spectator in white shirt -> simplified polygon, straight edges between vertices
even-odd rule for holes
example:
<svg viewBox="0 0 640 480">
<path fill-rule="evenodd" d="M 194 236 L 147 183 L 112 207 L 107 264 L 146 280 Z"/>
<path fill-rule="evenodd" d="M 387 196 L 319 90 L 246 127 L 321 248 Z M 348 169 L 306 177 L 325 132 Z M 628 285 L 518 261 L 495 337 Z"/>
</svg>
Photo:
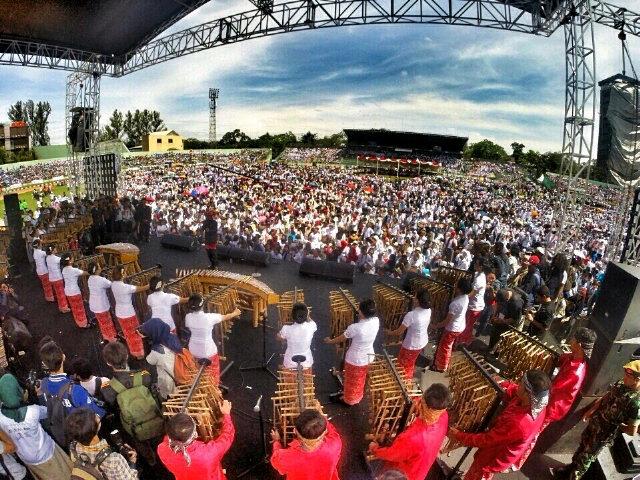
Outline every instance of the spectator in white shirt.
<svg viewBox="0 0 640 480">
<path fill-rule="evenodd" d="M 332 339 L 327 336 L 324 340 L 326 344 L 335 344 L 342 343 L 350 338 L 351 342 L 346 352 L 343 376 L 344 380 L 344 392 L 340 394 L 335 394 L 331 397 L 348 405 L 356 405 L 361 401 L 364 395 L 365 382 L 368 370 L 368 366 L 375 358 L 374 344 L 379 328 L 379 320 L 376 315 L 375 304 L 371 298 L 360 302 L 358 311 L 359 321 L 350 325 L 343 334 Z"/>
<path fill-rule="evenodd" d="M 162 280 L 159 276 L 155 276 L 150 279 L 150 291 L 153 292 L 147 296 L 147 303 L 151 310 L 151 318 L 157 318 L 166 323 L 169 327 L 171 332 L 175 333 L 176 327 L 172 315 L 172 307 L 173 305 L 186 303 L 189 299 L 189 297 L 180 297 L 174 294 L 162 292 L 163 284 Z"/>
<path fill-rule="evenodd" d="M 58 308 L 61 313 L 66 313 L 70 312 L 66 297 L 64 290 L 64 283 L 60 267 L 60 262 L 61 258 L 54 254 L 57 252 L 55 245 L 48 245 L 45 250 L 46 254 L 46 264 L 50 281 L 58 303 Z"/>
<path fill-rule="evenodd" d="M 193 294 L 188 301 L 188 307 L 190 311 L 185 317 L 185 325 L 190 333 L 188 348 L 192 355 L 197 359 L 208 359 L 212 362 L 209 367 L 209 371 L 216 384 L 220 381 L 220 361 L 217 347 L 213 339 L 213 330 L 214 326 L 222 322 L 228 321 L 241 315 L 241 311 L 237 308 L 231 313 L 224 315 L 213 313 L 207 313 L 203 311 L 204 304 L 204 300 L 202 296 L 198 294 Z"/>
<path fill-rule="evenodd" d="M 121 264 L 114 268 L 112 279 L 111 289 L 115 300 L 115 314 L 123 333 L 131 355 L 138 359 L 144 358 L 144 349 L 141 337 L 138 333 L 139 321 L 132 300 L 133 293 L 140 293 L 148 290 L 150 285 L 140 286 L 131 285 L 123 282 L 124 274 L 124 268 Z"/>
<path fill-rule="evenodd" d="M 107 292 L 111 287 L 111 281 L 101 276 L 100 277 L 101 269 L 97 263 L 92 263 L 88 265 L 89 280 L 88 278 L 89 300 L 89 309 L 95 316 L 102 336 L 105 341 L 115 341 L 117 337 L 117 333 L 110 313 L 110 303 Z"/>
<path fill-rule="evenodd" d="M 84 303 L 78 281 L 80 276 L 88 275 L 88 273 L 73 266 L 73 259 L 71 254 L 67 253 L 61 257 L 60 264 L 62 268 L 62 274 L 64 281 L 64 291 L 74 319 L 76 324 L 80 328 L 88 328 L 87 320 Z"/>
<path fill-rule="evenodd" d="M 462 278 L 458 282 L 455 288 L 455 298 L 450 302 L 448 313 L 443 322 L 433 327 L 438 328 L 444 326 L 444 330 L 438 346 L 432 370 L 442 372 L 447 370 L 451 356 L 454 342 L 459 335 L 464 331 L 466 323 L 465 318 L 469 300 L 469 295 L 472 291 L 472 283 L 470 279 L 466 278 Z"/>
<path fill-rule="evenodd" d="M 35 239 L 33 242 L 33 256 L 36 268 L 36 273 L 40 280 L 43 289 L 45 300 L 49 302 L 55 302 L 52 286 L 49 279 L 48 270 L 46 262 L 46 252 L 42 248 L 40 239 Z"/>
<path fill-rule="evenodd" d="M 309 311 L 307 306 L 303 303 L 297 303 L 292 306 L 291 316 L 294 323 L 290 325 L 284 325 L 278 334 L 279 339 L 286 342 L 286 349 L 284 357 L 284 368 L 289 369 L 296 369 L 298 364 L 291 359 L 295 356 L 301 355 L 306 358 L 300 365 L 305 369 L 310 369 L 313 365 L 313 358 L 311 349 L 311 345 L 314 333 L 318 330 L 315 322 L 309 318 Z"/>
<path fill-rule="evenodd" d="M 406 377 L 410 379 L 413 378 L 414 369 L 417 358 L 421 351 L 428 344 L 428 330 L 431 320 L 431 302 L 428 290 L 419 290 L 413 300 L 413 309 L 405 315 L 401 324 L 395 331 L 388 330 L 384 332 L 391 336 L 399 336 L 406 332 L 403 342 L 398 355 L 398 362 L 405 372 Z"/>
</svg>

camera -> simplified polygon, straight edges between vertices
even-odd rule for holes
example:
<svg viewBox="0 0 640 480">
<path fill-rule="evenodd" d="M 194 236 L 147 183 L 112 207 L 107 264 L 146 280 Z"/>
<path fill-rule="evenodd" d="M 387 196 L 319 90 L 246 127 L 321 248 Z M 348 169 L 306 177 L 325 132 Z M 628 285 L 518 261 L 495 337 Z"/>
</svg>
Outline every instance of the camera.
<svg viewBox="0 0 640 480">
<path fill-rule="evenodd" d="M 129 460 L 132 452 L 135 452 L 135 450 L 124 442 L 124 440 L 121 434 L 118 429 L 113 429 L 109 434 L 109 443 L 113 448 L 116 451 L 122 455 L 128 460 Z"/>
</svg>

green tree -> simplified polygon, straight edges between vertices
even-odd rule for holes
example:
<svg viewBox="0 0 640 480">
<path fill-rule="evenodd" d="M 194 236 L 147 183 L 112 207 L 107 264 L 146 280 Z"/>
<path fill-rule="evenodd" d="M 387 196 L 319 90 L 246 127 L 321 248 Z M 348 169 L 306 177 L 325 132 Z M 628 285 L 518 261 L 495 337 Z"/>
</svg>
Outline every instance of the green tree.
<svg viewBox="0 0 640 480">
<path fill-rule="evenodd" d="M 486 160 L 504 160 L 509 157 L 503 147 L 487 139 L 481 141 L 470 145 L 466 154 L 467 155 L 472 158 Z"/>
<path fill-rule="evenodd" d="M 136 112 L 126 111 L 122 125 L 122 130 L 126 138 L 126 146 L 131 147 L 141 145 L 143 136 L 156 131 L 160 131 L 166 128 L 159 112 L 155 111 L 150 111 L 146 109 L 142 110 L 136 109 Z"/>
<path fill-rule="evenodd" d="M 51 142 L 48 133 L 48 123 L 51 110 L 49 102 L 38 102 L 37 104 L 31 99 L 26 101 L 18 101 L 9 107 L 8 116 L 11 121 L 23 121 L 28 124 L 32 135 L 32 141 L 35 146 L 43 145 L 47 145 Z"/>
<path fill-rule="evenodd" d="M 302 136 L 300 140 L 303 144 L 307 144 L 311 145 L 316 143 L 317 135 L 309 131 L 303 135 Z"/>
<path fill-rule="evenodd" d="M 251 138 L 243 132 L 236 128 L 235 130 L 225 133 L 219 141 L 218 144 L 223 147 L 237 148 L 241 147 L 245 144 L 251 140 Z"/>
<path fill-rule="evenodd" d="M 183 140 L 183 145 L 185 150 L 194 149 L 208 149 L 215 148 L 217 142 L 212 142 L 201 140 L 194 138 L 188 138 Z"/>
<path fill-rule="evenodd" d="M 109 119 L 109 124 L 105 127 L 101 137 L 102 140 L 121 140 L 124 135 L 124 117 L 123 113 L 115 109 L 110 118 Z"/>
<path fill-rule="evenodd" d="M 12 121 L 21 121 L 28 122 L 27 114 L 22 101 L 18 101 L 9 107 L 8 114 L 8 118 Z"/>
<path fill-rule="evenodd" d="M 512 157 L 516 163 L 518 163 L 522 157 L 525 145 L 521 143 L 515 142 L 514 142 L 510 145 L 512 149 Z"/>
</svg>

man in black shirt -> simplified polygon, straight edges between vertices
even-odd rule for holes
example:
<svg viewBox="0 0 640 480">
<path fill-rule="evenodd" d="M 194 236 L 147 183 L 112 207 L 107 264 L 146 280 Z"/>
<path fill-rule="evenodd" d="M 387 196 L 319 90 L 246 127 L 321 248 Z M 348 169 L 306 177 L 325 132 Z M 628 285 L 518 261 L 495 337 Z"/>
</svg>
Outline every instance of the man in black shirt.
<svg viewBox="0 0 640 480">
<path fill-rule="evenodd" d="M 521 327 L 524 302 L 522 297 L 510 289 L 501 289 L 496 293 L 497 307 L 496 313 L 492 320 L 492 329 L 490 337 L 489 350 L 493 349 L 500 338 L 501 334 L 508 330 L 508 326 L 516 328 Z"/>
<path fill-rule="evenodd" d="M 551 298 L 549 289 L 545 286 L 541 286 L 538 291 L 537 297 L 540 307 L 535 314 L 527 313 L 526 317 L 529 321 L 528 332 L 529 334 L 537 337 L 541 340 L 545 340 L 545 336 L 547 335 L 554 317 L 555 303 Z"/>
<path fill-rule="evenodd" d="M 218 231 L 218 223 L 215 217 L 215 212 L 212 210 L 208 210 L 205 214 L 205 220 L 203 224 L 205 249 L 207 253 L 211 268 L 215 269 L 217 265 L 217 253 Z"/>
</svg>

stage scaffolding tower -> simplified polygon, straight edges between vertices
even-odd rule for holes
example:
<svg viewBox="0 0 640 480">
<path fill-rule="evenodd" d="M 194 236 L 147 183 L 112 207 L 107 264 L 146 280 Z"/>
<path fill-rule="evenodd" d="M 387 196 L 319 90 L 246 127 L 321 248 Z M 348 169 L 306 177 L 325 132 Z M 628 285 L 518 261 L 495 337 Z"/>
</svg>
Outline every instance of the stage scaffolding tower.
<svg viewBox="0 0 640 480">
<path fill-rule="evenodd" d="M 219 88 L 210 88 L 209 91 L 209 142 L 216 142 L 217 140 L 216 110 L 217 105 L 217 101 L 219 94 Z"/>
<path fill-rule="evenodd" d="M 76 196 L 80 194 L 83 186 L 83 161 L 85 157 L 96 159 L 96 149 L 99 135 L 100 97 L 100 75 L 96 73 L 90 73 L 79 71 L 70 74 L 67 78 L 65 104 L 65 124 L 66 140 L 68 151 L 68 169 L 66 173 L 70 188 Z M 69 132 L 74 114 L 78 109 L 82 110 L 84 117 L 83 133 L 84 137 L 84 149 L 77 152 L 74 143 L 69 137 Z"/>
</svg>

